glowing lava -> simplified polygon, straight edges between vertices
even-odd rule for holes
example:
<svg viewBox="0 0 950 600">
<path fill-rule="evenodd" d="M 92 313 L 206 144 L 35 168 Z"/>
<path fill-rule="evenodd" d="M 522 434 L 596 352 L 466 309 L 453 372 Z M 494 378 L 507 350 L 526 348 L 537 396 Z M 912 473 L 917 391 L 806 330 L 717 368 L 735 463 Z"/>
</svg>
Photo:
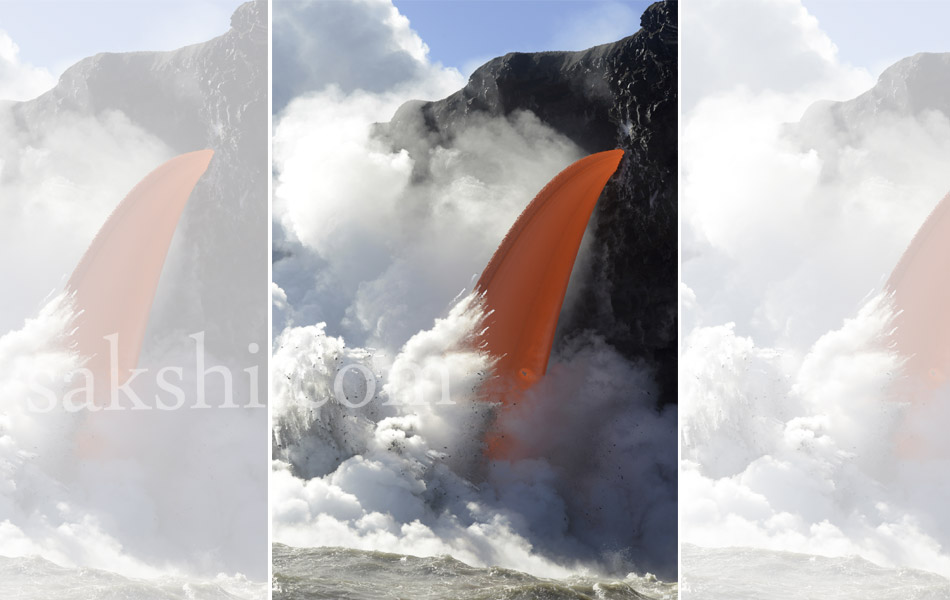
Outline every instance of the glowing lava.
<svg viewBox="0 0 950 600">
<path fill-rule="evenodd" d="M 116 384 L 123 384 L 137 364 L 152 304 L 167 253 L 181 214 L 193 189 L 208 166 L 213 155 L 213 150 L 202 150 L 177 156 L 158 167 L 134 187 L 105 222 L 68 281 L 67 290 L 73 293 L 77 313 L 76 328 L 72 336 L 80 355 L 90 358 L 86 364 L 97 380 L 110 381 L 110 353 L 117 363 Z M 107 338 L 113 336 L 117 346 L 112 349 Z"/>
<path fill-rule="evenodd" d="M 950 276 L 950 201 L 950 194 L 940 202 L 917 232 L 886 283 L 886 290 L 892 293 L 896 314 L 894 320 L 895 329 L 891 336 L 895 348 L 905 359 L 905 372 L 909 377 L 901 384 L 900 397 L 912 400 L 898 435 L 898 452 L 905 457 L 925 458 L 934 457 L 936 440 L 928 441 L 914 432 L 914 423 L 927 420 L 922 411 L 928 411 L 926 404 L 933 400 L 934 390 L 945 385 L 950 374 Z"/>
<path fill-rule="evenodd" d="M 480 335 L 484 348 L 497 359 L 495 378 L 487 384 L 487 400 L 503 403 L 502 412 L 516 400 L 519 394 L 536 382 L 546 371 L 561 308 L 577 253 L 590 217 L 604 187 L 619 165 L 624 152 L 618 149 L 594 154 L 573 163 L 548 183 L 517 219 L 483 272 L 475 289 L 484 295 L 487 329 Z M 494 459 L 513 459 L 519 456 L 517 442 L 497 432 L 490 432 L 487 439 L 487 456 Z"/>
</svg>

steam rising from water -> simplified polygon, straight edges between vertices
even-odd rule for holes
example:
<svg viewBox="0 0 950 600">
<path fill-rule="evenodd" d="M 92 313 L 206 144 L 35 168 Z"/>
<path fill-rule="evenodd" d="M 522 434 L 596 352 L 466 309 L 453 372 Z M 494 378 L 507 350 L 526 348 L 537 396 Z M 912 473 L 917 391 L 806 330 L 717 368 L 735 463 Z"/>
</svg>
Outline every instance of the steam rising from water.
<svg viewBox="0 0 950 600">
<path fill-rule="evenodd" d="M 447 554 L 472 565 L 501 565 L 545 576 L 564 577 L 571 573 L 664 568 L 662 559 L 670 551 L 669 520 L 675 518 L 675 503 L 670 500 L 670 481 L 675 482 L 675 455 L 657 465 L 654 454 L 669 445 L 676 427 L 675 411 L 656 412 L 652 405 L 653 382 L 647 370 L 632 365 L 601 341 L 585 340 L 564 351 L 542 383 L 527 394 L 505 421 L 507 435 L 519 435 L 536 459 L 484 464 L 482 439 L 493 418 L 492 407 L 477 396 L 480 384 L 490 372 L 491 360 L 474 346 L 473 337 L 481 322 L 480 306 L 468 295 L 431 329 L 414 335 L 388 367 L 379 368 L 369 351 L 347 349 L 340 338 L 327 337 L 322 326 L 287 329 L 277 340 L 274 361 L 277 459 L 272 484 L 275 540 L 299 546 L 343 546 L 429 556 Z M 370 404 L 355 410 L 333 401 L 315 409 L 311 403 L 332 397 L 333 382 L 346 364 L 361 364 L 379 374 L 384 382 Z M 448 404 L 442 396 L 442 372 L 451 384 Z M 425 367 L 421 377 L 410 376 L 406 364 Z M 366 397 L 360 380 L 351 397 Z"/>
<path fill-rule="evenodd" d="M 260 480 L 246 469 L 260 453 L 247 447 L 247 440 L 259 439 L 262 410 L 229 410 L 131 411 L 123 399 L 125 410 L 67 413 L 61 407 L 37 413 L 27 402 L 43 408 L 47 402 L 34 385 L 49 387 L 62 400 L 65 378 L 84 363 L 65 343 L 72 310 L 61 296 L 37 302 L 48 290 L 61 287 L 110 211 L 139 179 L 170 156 L 168 148 L 115 110 L 94 117 L 65 112 L 40 120 L 32 129 L 22 129 L 6 107 L 0 113 L 0 160 L 3 164 L 0 191 L 3 201 L 2 238 L 9 247 L 0 261 L 0 278 L 7 283 L 0 341 L 0 465 L 6 482 L 0 489 L 0 555 L 16 557 L 35 554 L 63 566 L 99 568 L 130 577 L 157 577 L 183 573 L 199 577 L 240 571 L 261 579 L 266 564 L 264 548 L 250 548 L 247 539 L 263 540 L 264 518 Z M 155 393 L 169 395 L 156 387 L 156 370 L 166 366 L 183 367 L 182 389 L 196 390 L 194 342 L 186 336 L 191 332 L 152 327 L 139 366 L 150 371 L 135 382 L 134 389 L 152 407 Z M 255 358 L 249 353 L 221 360 L 208 352 L 207 366 L 226 363 L 234 375 L 235 404 L 248 405 L 248 383 L 242 369 Z M 207 396 L 217 406 L 224 389 L 214 375 L 208 377 Z M 180 261 L 181 233 L 169 254 L 169 265 Z M 182 299 L 173 295 L 156 298 L 156 310 Z"/>
<path fill-rule="evenodd" d="M 304 82 L 310 90 L 277 107 L 274 136 L 276 248 L 273 383 L 275 461 L 272 482 L 275 541 L 296 546 L 343 546 L 418 555 L 448 554 L 472 565 L 502 565 L 535 574 L 560 577 L 580 571 L 623 573 L 653 571 L 667 578 L 675 578 L 675 409 L 656 410 L 653 374 L 643 366 L 630 363 L 600 339 L 583 335 L 557 343 L 546 379 L 522 399 L 503 424 L 509 434 L 522 436 L 537 458 L 488 464 L 483 455 L 484 432 L 494 421 L 494 408 L 478 397 L 481 382 L 491 376 L 491 361 L 472 343 L 482 318 L 479 303 L 465 294 L 525 205 L 555 174 L 583 155 L 579 148 L 528 112 L 473 121 L 449 142 L 435 139 L 412 108 L 400 110 L 400 137 L 411 149 L 394 149 L 373 135 L 372 123 L 389 121 L 407 99 L 445 97 L 465 84 L 456 71 L 429 62 L 424 45 L 388 2 L 360 2 L 337 8 L 332 2 L 275 6 L 275 22 L 286 38 L 275 58 L 274 81 Z M 297 19 L 306 19 L 309 37 L 332 40 L 341 35 L 326 24 L 356 19 L 374 33 L 356 55 L 315 49 L 294 38 Z M 298 78 L 301 64 L 349 65 L 346 78 L 321 67 Z M 368 77 L 367 59 L 390 66 L 385 79 Z M 367 371 L 376 385 L 364 407 L 348 408 L 367 397 Z M 334 382 L 342 383 L 344 397 L 334 401 Z M 450 384 L 445 398 L 443 374 Z"/>
<path fill-rule="evenodd" d="M 685 531 L 690 542 L 706 546 L 747 546 L 833 556 L 860 555 L 880 564 L 910 566 L 950 575 L 950 558 L 942 549 L 950 540 L 950 529 L 936 498 L 946 497 L 947 454 L 936 449 L 945 445 L 942 434 L 925 425 L 946 418 L 946 390 L 937 390 L 932 397 L 914 401 L 929 403 L 926 411 L 910 411 L 909 398 L 899 395 L 903 359 L 887 346 L 892 312 L 886 297 L 877 295 L 839 329 L 822 336 L 802 359 L 776 350 L 757 348 L 750 338 L 738 337 L 731 326 L 702 328 L 691 332 L 682 364 L 690 377 L 684 378 L 683 485 Z M 905 456 L 897 434 L 909 427 L 925 434 L 933 456 Z"/>
<path fill-rule="evenodd" d="M 85 362 L 67 343 L 74 309 L 62 293 L 52 299 L 20 329 L 0 337 L 0 394 L 4 399 L 0 416 L 0 469 L 6 482 L 0 490 L 0 556 L 39 556 L 63 566 L 92 567 L 135 578 L 206 576 L 253 563 L 260 553 L 240 543 L 256 517 L 233 498 L 249 485 L 237 472 L 242 468 L 227 440 L 214 441 L 216 419 L 230 423 L 228 435 L 251 436 L 257 427 L 246 410 L 133 411 L 123 395 L 120 411 L 64 411 L 62 398 L 72 389 L 66 382 Z M 142 366 L 184 364 L 186 389 L 197 382 L 186 361 L 195 359 L 178 350 L 148 357 Z M 151 406 L 155 406 L 156 384 L 143 380 L 133 390 Z M 231 538 L 238 547 L 225 551 L 216 550 L 214 545 Z M 223 389 L 209 380 L 208 398 L 219 398 Z M 247 404 L 247 395 L 236 386 L 235 403 Z M 49 390 L 59 402 L 55 408 L 47 406 L 47 394 L 40 390 Z M 207 489 L 208 478 L 219 481 L 215 489 Z M 259 586 L 247 585 L 253 596 L 261 593 Z M 228 531 L 238 522 L 244 531 Z M 81 404 L 85 396 L 72 399 Z"/>
<path fill-rule="evenodd" d="M 870 101 L 848 107 L 837 121 L 824 97 L 850 99 L 873 83 L 866 73 L 837 61 L 832 44 L 798 2 L 757 4 L 743 25 L 777 36 L 769 66 L 752 61 L 730 81 L 716 81 L 684 101 L 683 273 L 682 446 L 682 520 L 684 541 L 703 546 L 743 546 L 835 556 L 858 555 L 886 566 L 906 565 L 950 576 L 950 525 L 936 499 L 947 497 L 945 436 L 933 424 L 946 422 L 946 389 L 914 401 L 904 393 L 903 359 L 890 347 L 893 307 L 879 289 L 918 227 L 950 186 L 944 167 L 950 148 L 950 120 L 939 111 L 899 112 Z M 693 8 L 687 20 L 715 29 L 748 3 L 730 2 Z M 684 81 L 697 61 L 720 60 L 738 47 L 709 52 L 713 42 L 699 34 L 684 59 Z M 901 447 L 901 433 L 912 429 L 926 436 L 932 451 L 916 457 Z M 877 92 L 890 95 L 896 88 L 883 82 Z M 900 68 L 882 81 L 900 82 Z"/>
</svg>

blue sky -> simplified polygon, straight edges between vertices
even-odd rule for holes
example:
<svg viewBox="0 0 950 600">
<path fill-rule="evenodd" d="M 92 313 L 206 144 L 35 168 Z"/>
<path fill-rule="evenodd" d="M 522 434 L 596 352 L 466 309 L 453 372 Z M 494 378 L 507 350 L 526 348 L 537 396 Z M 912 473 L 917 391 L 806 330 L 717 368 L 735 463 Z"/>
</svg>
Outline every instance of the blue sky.
<svg viewBox="0 0 950 600">
<path fill-rule="evenodd" d="M 939 0 L 803 0 L 803 4 L 818 20 L 821 27 L 837 46 L 841 60 L 855 66 L 864 67 L 876 75 L 887 66 L 902 58 L 921 52 L 950 52 L 950 38 L 947 34 L 947 25 L 950 21 L 950 3 Z"/>
<path fill-rule="evenodd" d="M 466 74 L 475 66 L 491 58 L 513 51 L 576 50 L 619 39 L 637 31 L 641 13 L 652 2 L 637 0 L 617 1 L 583 0 L 394 0 L 394 4 L 410 21 L 412 27 L 430 48 L 430 58 L 447 66 L 455 67 Z"/>
<path fill-rule="evenodd" d="M 21 62 L 44 68 L 57 77 L 66 67 L 85 57 L 104 51 L 165 50 L 207 40 L 228 30 L 231 15 L 242 0 L 0 0 L 0 26 L 19 47 L 19 58 Z"/>
<path fill-rule="evenodd" d="M 650 1 L 554 0 L 394 0 L 395 4 L 430 48 L 430 58 L 469 73 L 472 65 L 510 51 L 534 51 L 548 49 L 576 49 L 619 38 L 623 30 L 633 33 L 638 27 L 640 14 Z M 840 59 L 855 66 L 863 67 L 875 74 L 899 59 L 922 51 L 939 52 L 950 51 L 950 40 L 946 33 L 946 24 L 950 22 L 950 3 L 939 0 L 803 0 L 804 5 L 819 21 L 821 27 L 838 47 Z M 682 9 L 688 10 L 688 2 L 684 0 Z"/>
<path fill-rule="evenodd" d="M 227 30 L 230 14 L 242 0 L 0 0 L 0 26 L 20 48 L 19 60 L 48 70 L 55 76 L 75 61 L 98 52 L 173 48 L 211 38 Z M 635 0 L 618 1 L 588 0 L 395 0 L 396 5 L 430 48 L 431 59 L 456 68 L 466 74 L 486 60 L 510 51 L 533 51 L 545 49 L 578 49 L 619 38 L 638 29 L 640 13 L 650 2 Z M 898 59 L 920 51 L 950 51 L 944 25 L 950 21 L 950 3 L 934 0 L 804 0 L 805 5 L 839 48 L 840 59 L 876 73 Z"/>
</svg>

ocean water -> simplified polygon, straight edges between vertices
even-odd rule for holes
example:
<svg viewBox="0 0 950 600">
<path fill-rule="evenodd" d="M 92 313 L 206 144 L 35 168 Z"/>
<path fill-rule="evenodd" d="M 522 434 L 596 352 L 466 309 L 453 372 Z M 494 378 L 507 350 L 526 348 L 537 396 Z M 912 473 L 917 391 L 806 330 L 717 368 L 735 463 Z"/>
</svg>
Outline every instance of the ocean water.
<svg viewBox="0 0 950 600">
<path fill-rule="evenodd" d="M 461 600 L 521 600 L 598 599 L 607 600 L 640 599 L 672 600 L 677 597 L 677 584 L 662 582 L 651 576 L 640 577 L 633 575 L 618 579 L 576 576 L 559 579 L 540 578 L 516 570 L 497 567 L 478 568 L 470 566 L 447 555 L 425 558 L 406 555 L 335 547 L 321 548 L 296 548 L 276 543 L 273 547 L 273 598 L 282 600 L 309 599 L 367 600 L 386 599 L 437 600 L 450 598 Z"/>
<path fill-rule="evenodd" d="M 211 579 L 186 578 L 169 576 L 152 579 L 139 579 L 127 577 L 104 570 L 88 568 L 68 568 L 36 556 L 10 558 L 0 556 L 0 596 L 8 600 L 115 600 L 124 599 L 147 600 L 245 600 L 266 598 L 266 584 L 250 581 L 240 576 L 230 577 L 222 575 Z"/>
<path fill-rule="evenodd" d="M 856 556 L 834 557 L 752 548 L 707 548 L 685 543 L 682 548 L 682 576 L 681 588 L 683 600 L 759 600 L 765 598 L 799 600 L 820 598 L 824 600 L 933 600 L 950 598 L 950 580 L 931 572 L 904 568 L 886 568 Z"/>
</svg>

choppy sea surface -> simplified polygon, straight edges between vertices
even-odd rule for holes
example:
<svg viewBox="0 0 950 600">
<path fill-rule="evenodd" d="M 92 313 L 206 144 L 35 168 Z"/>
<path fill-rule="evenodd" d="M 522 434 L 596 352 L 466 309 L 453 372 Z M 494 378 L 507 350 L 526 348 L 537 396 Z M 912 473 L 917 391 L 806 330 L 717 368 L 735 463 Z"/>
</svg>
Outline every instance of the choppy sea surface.
<svg viewBox="0 0 950 600">
<path fill-rule="evenodd" d="M 882 567 L 857 556 L 840 557 L 836 558 L 752 548 L 706 548 L 684 543 L 682 547 L 681 580 L 681 599 L 686 600 L 759 600 L 763 599 L 808 600 L 944 600 L 950 597 L 950 580 L 937 574 L 914 569 Z"/>
<path fill-rule="evenodd" d="M 273 550 L 273 598 L 283 600 L 312 599 L 361 600 L 401 599 L 412 600 L 528 600 L 593 599 L 614 600 L 629 599 L 674 600 L 677 595 L 677 584 L 661 582 L 651 576 L 640 577 L 632 574 L 622 579 L 608 579 L 579 576 L 556 580 L 539 578 L 514 570 L 496 567 L 476 568 L 447 556 L 421 557 L 345 548 L 296 548 L 274 543 Z"/>
<path fill-rule="evenodd" d="M 7 600 L 218 600 L 262 600 L 268 597 L 266 583 L 250 581 L 240 576 L 231 577 L 223 575 L 210 580 L 170 577 L 155 579 L 136 579 L 97 569 L 64 567 L 42 558 L 33 556 L 12 558 L 0 557 L 0 598 Z"/>
</svg>

